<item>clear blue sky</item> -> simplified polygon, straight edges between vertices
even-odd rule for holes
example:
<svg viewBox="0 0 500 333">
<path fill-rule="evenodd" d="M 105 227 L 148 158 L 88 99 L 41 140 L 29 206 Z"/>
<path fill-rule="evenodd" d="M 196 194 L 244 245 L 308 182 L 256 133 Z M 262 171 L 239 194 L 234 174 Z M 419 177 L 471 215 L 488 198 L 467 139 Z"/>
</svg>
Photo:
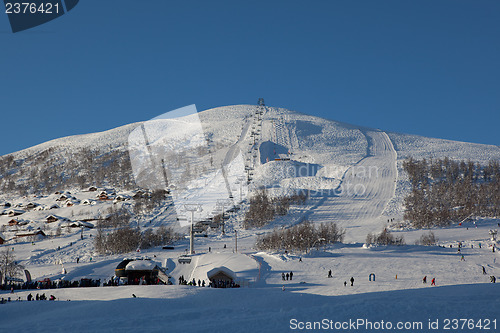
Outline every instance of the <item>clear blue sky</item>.
<svg viewBox="0 0 500 333">
<path fill-rule="evenodd" d="M 1 131 L 0 154 L 5 154 L 62 136 L 100 131 L 151 118 L 169 110 L 194 103 L 200 110 L 232 104 L 256 104 L 258 97 L 264 97 L 267 104 L 345 122 L 399 132 L 481 143 L 500 144 L 500 0 L 464 0 L 272 1 L 252 1 L 82 0 L 72 11 L 58 19 L 28 31 L 11 34 L 6 14 L 0 13 L 1 64 L 0 85 Z"/>
</svg>

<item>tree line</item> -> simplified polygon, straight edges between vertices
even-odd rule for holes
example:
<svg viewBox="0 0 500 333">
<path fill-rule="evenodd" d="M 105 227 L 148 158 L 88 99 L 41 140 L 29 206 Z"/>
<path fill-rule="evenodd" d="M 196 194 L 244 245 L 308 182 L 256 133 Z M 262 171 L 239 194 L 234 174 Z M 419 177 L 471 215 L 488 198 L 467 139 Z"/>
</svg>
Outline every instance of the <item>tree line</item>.
<svg viewBox="0 0 500 333">
<path fill-rule="evenodd" d="M 159 227 L 156 231 L 149 229 L 142 231 L 138 228 L 133 228 L 127 225 L 123 227 L 111 230 L 106 230 L 98 225 L 97 234 L 94 241 L 95 250 L 100 254 L 115 254 L 131 252 L 139 249 L 143 249 L 170 244 L 179 239 L 179 235 L 173 232 L 172 228 L 168 228 L 164 226 Z"/>
<path fill-rule="evenodd" d="M 131 189 L 136 188 L 128 152 L 124 147 L 114 148 L 110 147 L 101 149 L 80 148 L 76 149 L 64 149 L 52 147 L 38 153 L 17 158 L 12 154 L 0 157 L 0 190 L 4 193 L 22 196 L 30 194 L 47 194 L 73 187 L 84 189 L 92 185 L 100 187 L 114 187 L 124 189 Z"/>
<path fill-rule="evenodd" d="M 260 236 L 259 237 L 256 243 L 256 247 L 258 250 L 289 251 L 306 251 L 314 247 L 318 247 L 343 241 L 345 233 L 345 229 L 340 228 L 334 223 L 322 223 L 316 227 L 308 221 L 303 222 L 287 229 L 275 229 L 270 233 Z"/>
<path fill-rule="evenodd" d="M 245 215 L 244 222 L 244 228 L 247 229 L 257 227 L 261 227 L 265 225 L 270 221 L 274 219 L 275 216 L 280 215 L 282 216 L 287 214 L 291 204 L 304 204 L 308 196 L 302 191 L 291 196 L 282 196 L 273 198 L 269 196 L 265 188 L 261 188 L 249 199 L 249 208 Z"/>
<path fill-rule="evenodd" d="M 498 160 L 489 161 L 488 165 L 483 165 L 469 161 L 455 161 L 446 157 L 445 159 L 415 160 L 411 157 L 402 164 L 408 175 L 411 185 L 411 193 L 404 199 L 405 211 L 404 217 L 416 228 L 424 228 L 449 225 L 452 221 L 458 222 L 473 216 L 492 217 L 500 215 L 500 164 Z"/>
<path fill-rule="evenodd" d="M 365 243 L 368 245 L 374 244 L 377 245 L 395 245 L 399 246 L 401 245 L 405 245 L 405 241 L 403 236 L 395 236 L 386 228 L 384 228 L 382 232 L 379 234 L 374 234 L 370 233 L 367 235 Z"/>
</svg>

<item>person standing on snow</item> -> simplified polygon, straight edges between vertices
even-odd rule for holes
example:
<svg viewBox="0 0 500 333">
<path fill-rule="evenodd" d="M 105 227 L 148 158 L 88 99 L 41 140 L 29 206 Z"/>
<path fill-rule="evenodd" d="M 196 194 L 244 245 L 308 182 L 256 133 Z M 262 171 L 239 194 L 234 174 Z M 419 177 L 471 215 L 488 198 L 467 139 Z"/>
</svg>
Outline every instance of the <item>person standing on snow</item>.
<svg viewBox="0 0 500 333">
<path fill-rule="evenodd" d="M 286 273 L 282 272 L 282 280 L 285 281 L 285 274 Z"/>
<path fill-rule="evenodd" d="M 354 278 L 352 277 L 351 276 L 350 283 L 351 281 L 351 286 L 353 286 L 354 282 Z"/>
<path fill-rule="evenodd" d="M 425 285 L 427 282 L 427 276 L 424 276 L 423 280 L 422 280 Z"/>
<path fill-rule="evenodd" d="M 435 278 L 433 278 L 431 282 L 431 286 L 435 286 L 436 285 L 435 282 Z"/>
<path fill-rule="evenodd" d="M 486 275 L 487 274 L 484 266 L 482 266 L 483 275 Z"/>
<path fill-rule="evenodd" d="M 291 270 L 290 275 L 290 279 L 291 281 L 293 277 L 293 273 Z"/>
<path fill-rule="evenodd" d="M 288 282 L 289 278 L 289 273 L 286 273 L 286 279 Z"/>
<path fill-rule="evenodd" d="M 331 278 L 332 276 L 332 272 L 330 269 L 328 273 L 328 278 Z"/>
</svg>

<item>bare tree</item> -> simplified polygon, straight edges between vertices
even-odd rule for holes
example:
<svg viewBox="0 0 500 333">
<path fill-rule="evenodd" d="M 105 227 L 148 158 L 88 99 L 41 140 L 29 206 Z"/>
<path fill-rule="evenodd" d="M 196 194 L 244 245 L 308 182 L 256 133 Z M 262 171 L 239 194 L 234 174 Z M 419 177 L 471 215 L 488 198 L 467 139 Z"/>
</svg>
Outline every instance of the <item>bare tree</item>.
<svg viewBox="0 0 500 333">
<path fill-rule="evenodd" d="M 422 234 L 419 240 L 415 242 L 416 244 L 417 245 L 432 246 L 437 244 L 438 240 L 438 239 L 432 231 L 430 231 L 427 233 Z"/>
<path fill-rule="evenodd" d="M 397 237 L 396 237 L 386 228 L 384 228 L 384 229 L 381 233 L 377 235 L 371 234 L 371 233 L 367 235 L 366 240 L 366 244 L 371 245 L 369 244 L 386 245 L 405 245 L 405 241 L 403 236 Z"/>
<path fill-rule="evenodd" d="M 3 251 L 0 252 L 0 263 L 2 271 L 2 275 L 6 284 L 6 278 L 9 277 L 14 278 L 22 275 L 24 267 L 16 262 L 15 253 L 8 248 L 10 247 L 5 247 Z"/>
</svg>

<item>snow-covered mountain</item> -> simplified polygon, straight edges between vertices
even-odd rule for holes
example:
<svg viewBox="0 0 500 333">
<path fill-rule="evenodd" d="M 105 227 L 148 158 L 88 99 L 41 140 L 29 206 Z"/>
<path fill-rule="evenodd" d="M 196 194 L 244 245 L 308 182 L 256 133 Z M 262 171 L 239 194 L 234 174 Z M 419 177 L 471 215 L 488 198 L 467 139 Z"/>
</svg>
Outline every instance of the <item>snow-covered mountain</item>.
<svg viewBox="0 0 500 333">
<path fill-rule="evenodd" d="M 500 158 L 500 147 L 421 137 L 350 125 L 279 108 L 239 105 L 211 109 L 198 113 L 207 143 L 206 151 L 200 150 L 195 160 L 177 159 L 179 167 L 191 170 L 183 174 L 184 184 L 168 184 L 172 194 L 158 206 L 143 198 L 149 196 L 137 189 L 128 152 L 129 136 L 141 123 L 132 124 L 103 132 L 57 139 L 0 158 L 0 245 L 0 250 L 15 254 L 16 260 L 28 270 L 36 281 L 49 277 L 52 281 L 109 280 L 124 257 L 147 256 L 166 271 L 175 285 L 180 277 L 209 282 L 209 271 L 228 271 L 243 288 L 227 290 L 179 285 L 62 288 L 41 290 L 0 291 L 2 298 L 22 299 L 43 292 L 56 297 L 56 302 L 12 302 L 6 305 L 2 326 L 14 332 L 70 328 L 77 332 L 113 330 L 117 327 L 151 328 L 159 332 L 166 326 L 195 332 L 208 329 L 248 332 L 250 327 L 271 332 L 288 330 L 292 317 L 307 321 L 328 318 L 343 321 L 358 319 L 423 322 L 427 326 L 429 319 L 462 318 L 493 320 L 498 296 L 488 279 L 500 272 L 497 242 L 490 239 L 489 231 L 500 226 L 498 218 L 484 218 L 433 230 L 438 239 L 437 246 L 412 245 L 424 234 L 422 230 L 398 230 L 393 233 L 406 238 L 407 246 L 363 246 L 367 233 L 380 232 L 390 221 L 400 222 L 403 215 L 402 201 L 411 188 L 401 163 L 408 158 L 447 158 L 481 163 Z M 229 193 L 237 202 L 243 184 L 241 209 L 226 212 L 225 235 L 218 227 L 208 231 L 206 237 L 194 237 L 196 253 L 184 265 L 180 262 L 189 248 L 189 240 L 182 238 L 169 247 L 140 248 L 125 254 L 100 254 L 95 249 L 96 229 L 88 228 L 121 210 L 132 212 L 131 225 L 149 231 L 167 225 L 185 233 L 187 228 L 179 228 L 179 213 L 172 204 L 177 199 L 208 197 L 215 200 L 220 193 Z M 305 219 L 313 223 L 334 222 L 346 230 L 345 241 L 306 252 L 260 252 L 254 247 L 261 234 L 298 224 Z M 273 196 L 300 191 L 309 193 L 304 204 L 292 205 L 288 213 L 259 228 L 243 229 L 248 192 L 265 185 Z M 231 173 L 234 165 L 250 182 L 235 183 Z M 284 280 L 282 273 L 294 271 L 293 280 Z M 20 325 L 27 313 L 32 313 L 32 320 Z M 224 164 L 227 176 L 223 182 L 220 170 Z M 108 222 L 107 233 L 112 231 L 115 220 Z M 458 306 L 464 299 L 474 299 L 463 306 Z M 430 286 L 432 278 L 437 278 L 437 286 Z M 429 278 L 429 283 L 421 283 L 424 276 Z M 244 165 L 232 163 L 241 159 Z"/>
<path fill-rule="evenodd" d="M 382 140 L 391 145 L 390 150 L 396 152 L 387 158 L 398 160 L 398 171 L 402 170 L 399 162 L 409 157 L 420 158 L 437 158 L 448 157 L 454 159 L 472 160 L 481 163 L 500 158 L 500 150 L 498 146 L 461 142 L 390 132 L 342 123 L 280 108 L 266 107 L 264 114 L 256 121 L 254 116 L 260 107 L 248 105 L 238 105 L 214 108 L 199 113 L 205 134 L 216 148 L 223 148 L 240 141 L 242 151 L 245 144 L 253 141 L 252 131 L 257 132 L 257 145 L 259 157 L 256 162 L 256 166 L 267 181 L 271 181 L 275 159 L 281 157 L 290 157 L 292 162 L 315 164 L 316 176 L 325 179 L 339 179 L 345 170 L 359 162 L 376 154 L 377 145 Z M 131 132 L 143 123 L 134 123 L 99 133 L 71 136 L 53 140 L 1 157 L 0 164 L 0 186 L 5 187 L 9 180 L 15 180 L 16 184 L 40 175 L 47 159 L 63 166 L 66 171 L 70 169 L 77 173 L 88 168 L 83 156 L 77 156 L 81 152 L 97 152 L 98 155 L 89 157 L 89 163 L 104 167 L 104 174 L 109 163 L 104 157 L 112 153 L 119 154 L 125 164 L 127 156 L 128 138 Z M 289 179 L 290 184 L 317 187 L 317 179 Z M 85 181 L 91 185 L 94 181 L 92 175 L 85 175 Z M 405 185 L 398 182 L 398 193 L 400 187 Z M 398 181 L 402 178 L 399 171 Z M 28 187 L 28 192 L 35 190 Z M 303 178 L 311 176 L 303 174 Z M 376 135 L 372 133 L 387 133 Z M 110 171 L 106 176 L 112 176 Z"/>
<path fill-rule="evenodd" d="M 307 206 L 291 214 L 286 223 L 294 223 L 305 218 L 315 222 L 331 221 L 340 223 L 345 227 L 357 226 L 356 235 L 351 235 L 348 228 L 347 239 L 361 240 L 357 236 L 380 230 L 389 219 L 400 219 L 403 211 L 402 203 L 409 190 L 408 178 L 402 169 L 402 162 L 407 158 L 448 158 L 484 163 L 492 159 L 500 159 L 500 150 L 498 146 L 468 143 L 389 132 L 342 123 L 280 108 L 245 105 L 237 105 L 216 108 L 200 112 L 199 116 L 212 158 L 215 171 L 227 157 L 229 151 L 239 151 L 244 158 L 247 169 L 251 169 L 252 186 L 264 185 L 276 193 L 285 193 L 297 190 L 310 190 L 310 199 Z M 92 186 L 111 188 L 126 195 L 132 195 L 129 191 L 137 188 L 133 177 L 128 154 L 128 141 L 130 133 L 143 123 L 135 123 L 103 132 L 57 139 L 2 157 L 0 161 L 0 185 L 3 201 L 30 201 L 29 197 L 22 200 L 16 199 L 29 194 L 48 195 L 56 191 L 72 190 L 77 192 Z M 156 220 L 172 222 L 172 211 L 165 210 L 164 215 L 155 216 Z M 193 183 L 202 172 L 202 165 L 191 170 Z M 76 195 L 75 205 L 92 198 L 87 195 Z M 29 219 L 41 219 L 42 213 L 32 213 Z M 77 207 L 71 207 L 63 216 L 79 211 Z M 238 196 L 237 185 L 231 184 L 234 195 Z M 191 186 L 208 187 L 206 178 L 205 183 Z M 49 206 L 53 203 L 45 200 L 44 205 Z M 102 215 L 102 209 L 95 214 Z M 83 212 L 90 212 L 87 207 Z"/>
</svg>

